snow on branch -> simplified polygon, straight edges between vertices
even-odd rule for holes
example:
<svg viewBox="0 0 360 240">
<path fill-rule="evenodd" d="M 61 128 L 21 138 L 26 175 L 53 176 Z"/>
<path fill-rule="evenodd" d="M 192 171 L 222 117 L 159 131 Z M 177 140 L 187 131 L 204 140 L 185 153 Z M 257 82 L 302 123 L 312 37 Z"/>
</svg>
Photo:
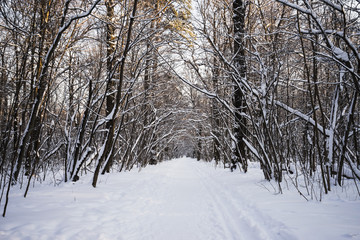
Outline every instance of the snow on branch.
<svg viewBox="0 0 360 240">
<path fill-rule="evenodd" d="M 305 9 L 295 4 L 288 2 L 290 1 L 284 0 L 276 0 L 276 1 L 281 3 L 289 7 L 297 10 L 303 13 L 307 14 L 311 14 L 312 12 L 311 10 L 307 9 Z"/>
<path fill-rule="evenodd" d="M 342 6 L 339 5 L 332 2 L 328 0 L 322 0 L 320 1 L 331 7 L 334 9 L 335 9 L 340 12 L 344 11 L 343 10 Z"/>
<path fill-rule="evenodd" d="M 298 110 L 294 109 L 287 105 L 279 101 L 275 100 L 272 101 L 276 104 L 276 105 L 280 107 L 303 120 L 309 123 L 318 129 L 320 132 L 325 133 L 326 136 L 330 136 L 331 132 L 327 129 L 322 126 L 318 123 L 312 118 L 303 113 Z"/>
<path fill-rule="evenodd" d="M 259 154 L 257 150 L 256 151 L 255 146 L 254 148 L 250 142 L 248 142 L 244 137 L 243 140 L 246 145 L 251 152 L 259 159 L 261 159 Z"/>
</svg>

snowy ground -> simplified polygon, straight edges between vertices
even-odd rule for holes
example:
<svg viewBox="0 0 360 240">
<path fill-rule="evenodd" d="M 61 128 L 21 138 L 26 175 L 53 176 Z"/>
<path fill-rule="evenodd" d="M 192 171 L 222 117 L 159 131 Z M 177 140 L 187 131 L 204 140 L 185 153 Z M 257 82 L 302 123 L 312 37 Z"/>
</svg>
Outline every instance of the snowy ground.
<svg viewBox="0 0 360 240">
<path fill-rule="evenodd" d="M 317 240 L 360 239 L 360 199 L 350 190 L 345 193 L 333 192 L 320 203 L 315 201 L 306 202 L 294 189 L 290 191 L 285 189 L 282 195 L 276 194 L 269 183 L 262 181 L 263 177 L 259 169 L 252 167 L 246 175 L 240 172 L 230 173 L 228 169 L 214 168 L 213 164 L 201 162 L 191 159 L 184 158 L 166 162 L 137 171 L 118 173 L 102 176 L 97 188 L 93 189 L 90 184 L 90 177 L 83 179 L 76 183 L 68 183 L 55 187 L 42 185 L 30 190 L 28 197 L 23 199 L 23 190 L 12 189 L 10 203 L 6 218 L 0 219 L 0 239 L 79 239 L 170 240 L 191 240 L 195 239 L 208 240 L 239 240 L 266 239 L 273 240 L 312 239 Z"/>
</svg>

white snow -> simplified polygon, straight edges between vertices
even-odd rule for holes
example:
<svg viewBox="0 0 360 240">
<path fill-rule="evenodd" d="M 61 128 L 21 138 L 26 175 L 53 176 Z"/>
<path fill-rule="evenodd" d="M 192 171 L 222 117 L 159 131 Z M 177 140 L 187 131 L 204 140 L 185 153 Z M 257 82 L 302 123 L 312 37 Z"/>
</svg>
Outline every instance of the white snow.
<svg viewBox="0 0 360 240">
<path fill-rule="evenodd" d="M 284 189 L 284 194 L 277 194 L 271 188 L 271 183 L 264 181 L 261 171 L 254 163 L 246 174 L 239 172 L 232 172 L 228 169 L 217 168 L 211 163 L 198 162 L 194 159 L 180 158 L 153 166 L 149 166 L 139 172 L 135 171 L 109 174 L 101 177 L 96 189 L 91 187 L 91 176 L 83 177 L 78 183 L 66 183 L 56 187 L 42 184 L 31 189 L 27 198 L 22 198 L 23 190 L 13 189 L 6 218 L 0 218 L 0 239 L 113 239 L 140 240 L 145 239 L 168 240 L 219 239 L 254 240 L 258 239 L 290 240 L 294 239 L 319 240 L 360 239 L 360 199 L 350 188 L 344 193 L 334 190 L 320 202 L 312 201 L 307 202 L 290 186 L 290 190 Z"/>
</svg>

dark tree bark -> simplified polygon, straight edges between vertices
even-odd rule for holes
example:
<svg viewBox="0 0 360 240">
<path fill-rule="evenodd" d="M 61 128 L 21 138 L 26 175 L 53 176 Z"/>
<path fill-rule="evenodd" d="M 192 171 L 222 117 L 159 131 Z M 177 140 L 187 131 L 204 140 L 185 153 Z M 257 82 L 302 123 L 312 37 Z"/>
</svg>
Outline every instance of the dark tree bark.
<svg viewBox="0 0 360 240">
<path fill-rule="evenodd" d="M 114 132 L 116 127 L 115 120 L 116 114 L 120 106 L 121 98 L 121 90 L 124 77 L 125 66 L 125 62 L 128 54 L 131 48 L 130 43 L 131 43 L 132 29 L 135 20 L 135 16 L 137 9 L 137 5 L 138 1 L 135 0 L 133 4 L 133 9 L 130 18 L 127 35 L 126 43 L 124 47 L 123 55 L 120 62 L 119 82 L 117 86 L 117 92 L 116 97 L 114 100 L 114 105 L 113 112 L 109 121 L 108 132 L 105 140 L 103 145 L 104 151 L 101 156 L 99 156 L 98 162 L 95 170 L 92 185 L 95 188 L 97 184 L 98 176 L 100 172 L 102 166 L 105 162 L 105 168 L 109 168 L 109 164 L 111 163 L 114 150 L 114 138 L 115 134 Z"/>
<path fill-rule="evenodd" d="M 244 41 L 245 29 L 245 2 L 242 0 L 234 0 L 233 5 L 233 13 L 234 35 L 234 64 L 238 72 L 234 74 L 233 79 L 234 79 L 233 102 L 235 109 L 235 119 L 234 134 L 236 142 L 234 147 L 232 161 L 232 167 L 235 167 L 237 163 L 241 163 L 243 169 L 246 173 L 247 169 L 246 152 L 244 138 L 246 135 L 246 120 L 243 114 L 246 112 L 246 106 L 245 95 L 244 91 L 241 86 L 241 81 L 246 80 L 246 66 Z"/>
<path fill-rule="evenodd" d="M 114 69 L 113 68 L 114 66 L 113 61 L 114 63 L 115 44 L 114 39 L 115 41 L 115 28 L 113 20 L 114 16 L 114 1 L 112 0 L 106 0 L 105 3 L 107 11 L 106 35 L 106 39 L 107 55 L 106 54 L 107 61 L 107 77 L 109 82 L 107 91 L 106 104 L 106 114 L 109 115 L 113 109 L 114 105 L 115 93 L 116 88 L 115 81 L 113 81 L 113 73 Z M 109 123 L 107 123 L 107 128 L 109 127 Z"/>
<path fill-rule="evenodd" d="M 115 82 L 113 78 L 115 71 L 114 67 L 114 63 L 115 45 L 116 47 L 115 40 L 115 28 L 113 20 L 114 16 L 114 7 L 115 5 L 113 0 L 106 0 L 105 3 L 107 11 L 106 37 L 106 41 L 107 53 L 106 57 L 107 59 L 107 77 L 108 82 L 106 94 L 107 94 L 106 99 L 106 115 L 109 116 L 114 109 L 115 105 L 116 86 Z M 108 161 L 102 173 L 109 172 L 113 162 L 112 156 Z M 106 129 L 110 132 L 115 120 L 112 119 L 106 123 Z M 121 95 L 121 91 L 116 93 Z M 105 154 L 109 154 L 108 150 Z"/>
</svg>

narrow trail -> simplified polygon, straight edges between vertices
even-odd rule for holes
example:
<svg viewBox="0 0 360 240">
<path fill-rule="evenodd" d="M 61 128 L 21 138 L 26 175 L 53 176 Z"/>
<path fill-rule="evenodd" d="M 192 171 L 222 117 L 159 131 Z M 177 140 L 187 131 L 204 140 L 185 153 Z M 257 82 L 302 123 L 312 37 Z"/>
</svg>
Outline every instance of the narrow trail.
<svg viewBox="0 0 360 240">
<path fill-rule="evenodd" d="M 214 179 L 215 170 L 213 166 L 204 166 L 204 163 L 191 159 L 184 158 L 166 162 L 143 169 L 139 172 L 131 172 L 105 175 L 101 178 L 97 189 L 89 188 L 90 178 L 75 184 L 69 183 L 57 188 L 48 186 L 35 188 L 31 191 L 28 199 L 21 198 L 22 191 L 18 191 L 13 197 L 13 204 L 10 205 L 8 217 L 0 221 L 0 239 L 92 239 L 161 240 L 225 240 L 291 240 L 296 238 L 292 236 L 283 224 L 277 222 L 269 216 L 261 212 L 243 196 L 246 192 L 242 193 Z"/>
</svg>

